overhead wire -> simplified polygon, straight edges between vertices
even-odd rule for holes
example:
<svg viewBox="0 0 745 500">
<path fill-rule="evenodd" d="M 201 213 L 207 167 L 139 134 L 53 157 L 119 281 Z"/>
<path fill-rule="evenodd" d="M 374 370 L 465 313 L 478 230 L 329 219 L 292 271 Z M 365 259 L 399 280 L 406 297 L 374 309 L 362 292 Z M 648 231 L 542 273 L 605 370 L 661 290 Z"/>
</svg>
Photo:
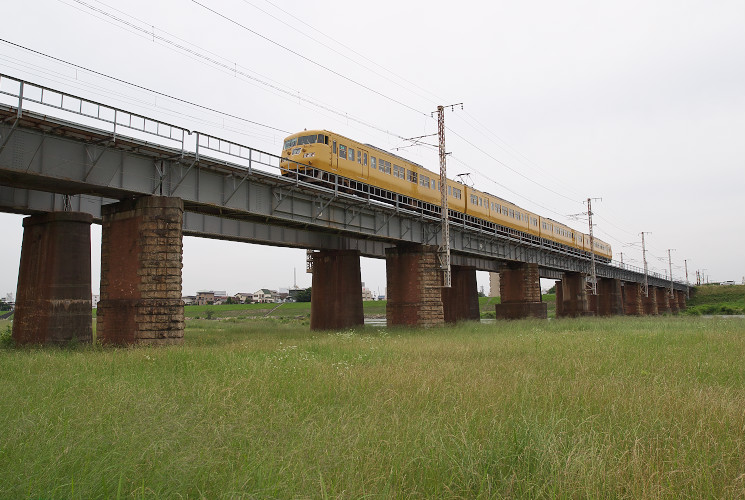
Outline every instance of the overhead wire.
<svg viewBox="0 0 745 500">
<path fill-rule="evenodd" d="M 190 0 L 195 4 L 223 19 L 228 22 L 237 26 L 246 31 L 251 33 L 276 46 L 316 66 L 341 78 L 357 86 L 417 113 L 423 115 L 427 114 L 403 102 L 374 89 L 316 61 L 264 35 L 229 17 L 214 9 L 203 4 L 196 0 Z"/>
<path fill-rule="evenodd" d="M 281 88 L 279 83 L 273 84 L 248 74 L 244 71 L 239 71 L 237 63 L 233 65 L 218 61 L 213 57 L 207 56 L 199 52 L 199 50 L 214 54 L 194 44 L 185 41 L 177 37 L 173 37 L 183 42 L 177 43 L 164 37 L 160 32 L 171 35 L 166 31 L 158 28 L 159 33 L 155 33 L 155 26 L 113 7 L 113 9 L 144 24 L 153 30 L 144 28 L 122 19 L 104 10 L 91 5 L 81 0 L 70 0 L 117 21 L 134 30 L 160 41 L 197 58 L 209 62 L 233 76 L 241 76 L 281 93 L 290 98 L 301 100 L 318 108 L 382 133 L 400 139 L 405 139 L 402 135 L 394 133 L 387 129 L 376 125 L 337 109 L 317 99 L 302 95 L 299 91 L 295 92 Z M 103 1 L 95 0 L 99 3 L 108 7 Z M 191 45 L 197 49 L 187 47 L 183 44 Z M 65 4 L 64 0 L 58 0 Z M 215 56 L 223 59 L 221 56 Z"/>
<path fill-rule="evenodd" d="M 539 172 L 542 176 L 551 178 L 555 182 L 559 184 L 568 191 L 575 193 L 578 198 L 582 195 L 566 184 L 558 178 L 552 175 L 544 170 L 534 162 L 529 159 L 505 140 L 482 123 L 472 115 L 468 111 L 464 110 L 464 115 L 474 122 L 478 127 L 457 115 L 464 123 L 472 129 L 480 134 L 494 145 L 498 147 L 518 160 L 522 164 L 527 166 Z M 493 139 L 496 138 L 499 142 Z"/>
<path fill-rule="evenodd" d="M 320 34 L 330 40 L 345 48 L 354 54 L 400 79 L 410 85 L 428 94 L 437 99 L 437 102 L 442 102 L 444 99 L 411 81 L 397 74 L 384 66 L 383 66 L 359 52 L 332 37 L 326 32 L 316 28 L 310 24 L 284 9 L 269 0 L 264 0 L 265 2 L 292 18 L 298 21 L 314 31 Z M 247 3 L 246 0 L 242 0 Z"/>
<path fill-rule="evenodd" d="M 552 193 L 575 203 L 583 204 L 580 202 L 575 199 L 541 184 L 539 182 L 511 167 L 502 161 L 498 159 L 480 147 L 448 127 L 446 129 L 475 149 L 491 159 L 519 176 L 540 187 Z"/>
<path fill-rule="evenodd" d="M 245 4 L 249 5 L 287 27 L 326 48 L 336 54 L 374 74 L 386 80 L 402 89 L 430 102 L 435 103 L 432 99 L 424 96 L 416 92 L 395 80 L 363 64 L 356 58 L 351 57 L 326 43 L 308 34 L 275 15 L 247 0 L 242 0 Z M 272 6 L 306 26 L 322 34 L 334 42 L 352 52 L 356 55 L 380 67 L 382 67 L 347 46 L 314 28 L 309 24 L 268 1 Z M 398 75 L 391 73 L 398 78 L 412 85 L 411 82 Z"/>
<path fill-rule="evenodd" d="M 55 61 L 60 62 L 96 75 L 152 93 L 158 95 L 192 106 L 215 113 L 230 117 L 234 119 L 260 126 L 285 133 L 291 133 L 287 131 L 276 127 L 251 120 L 220 110 L 203 105 L 159 91 L 116 77 L 101 72 L 45 53 L 4 39 L 0 38 L 0 42 L 2 42 Z"/>
</svg>

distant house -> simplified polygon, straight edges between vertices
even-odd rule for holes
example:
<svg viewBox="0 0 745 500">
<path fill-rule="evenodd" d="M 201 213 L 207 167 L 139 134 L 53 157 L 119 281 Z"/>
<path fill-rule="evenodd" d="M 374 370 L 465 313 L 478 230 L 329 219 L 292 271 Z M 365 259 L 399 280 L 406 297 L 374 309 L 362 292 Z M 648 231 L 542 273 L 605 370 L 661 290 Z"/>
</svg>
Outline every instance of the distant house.
<svg viewBox="0 0 745 500">
<path fill-rule="evenodd" d="M 197 292 L 196 300 L 196 304 L 201 305 L 216 304 L 214 305 L 225 303 L 228 297 L 226 291 L 222 290 L 214 291 L 216 290 L 210 290 L 208 291 L 205 290 Z"/>
<path fill-rule="evenodd" d="M 248 292 L 238 292 L 240 293 L 236 293 L 233 297 L 234 302 L 243 304 L 244 303 L 249 303 L 253 301 L 253 295 L 255 294 Z"/>
<path fill-rule="evenodd" d="M 267 289 L 262 289 L 253 293 L 253 302 L 258 303 L 272 303 L 278 300 L 278 296 L 277 292 Z"/>
<path fill-rule="evenodd" d="M 184 305 L 192 305 L 197 303 L 197 297 L 195 296 L 183 296 L 182 299 L 184 303 Z"/>
<path fill-rule="evenodd" d="M 212 302 L 216 305 L 221 304 L 225 304 L 223 303 L 227 302 L 228 296 L 226 291 L 222 290 L 215 290 L 217 291 L 213 291 L 214 295 L 214 302 Z"/>
<path fill-rule="evenodd" d="M 214 304 L 215 300 L 215 291 L 197 291 L 196 301 L 197 305 L 201 305 Z"/>
</svg>

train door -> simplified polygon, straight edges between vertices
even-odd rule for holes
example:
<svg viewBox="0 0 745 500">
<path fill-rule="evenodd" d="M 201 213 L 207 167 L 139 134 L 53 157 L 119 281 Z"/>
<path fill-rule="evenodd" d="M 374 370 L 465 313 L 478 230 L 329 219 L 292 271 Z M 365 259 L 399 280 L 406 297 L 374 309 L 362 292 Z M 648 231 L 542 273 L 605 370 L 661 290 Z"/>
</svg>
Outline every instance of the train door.
<svg viewBox="0 0 745 500">
<path fill-rule="evenodd" d="M 360 174 L 363 179 L 367 179 L 369 175 L 369 158 L 368 151 L 364 149 L 357 149 L 357 158 Z"/>
<path fill-rule="evenodd" d="M 332 138 L 331 158 L 330 165 L 331 170 L 335 171 L 338 169 L 339 155 L 339 146 L 337 142 L 336 138 Z"/>
</svg>

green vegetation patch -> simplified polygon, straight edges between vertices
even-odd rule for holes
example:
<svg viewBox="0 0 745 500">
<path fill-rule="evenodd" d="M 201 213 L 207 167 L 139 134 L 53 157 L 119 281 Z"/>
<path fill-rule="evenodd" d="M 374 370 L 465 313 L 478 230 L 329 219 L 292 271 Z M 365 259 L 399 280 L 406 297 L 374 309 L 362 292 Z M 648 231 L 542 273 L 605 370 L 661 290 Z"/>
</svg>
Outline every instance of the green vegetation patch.
<svg viewBox="0 0 745 500">
<path fill-rule="evenodd" d="M 697 287 L 691 297 L 687 304 L 686 314 L 693 315 L 740 315 L 745 314 L 745 286 L 741 285 L 731 285 L 727 286 L 717 285 L 707 285 Z"/>
<path fill-rule="evenodd" d="M 745 496 L 745 369 L 745 321 L 739 318 L 668 317 L 470 323 L 430 330 L 366 328 L 312 333 L 302 321 L 287 318 L 203 320 L 188 321 L 184 346 L 115 348 L 91 346 L 68 349 L 0 348 L 0 498 L 69 498 L 364 497 L 487 498 L 520 497 L 729 498 Z"/>
</svg>

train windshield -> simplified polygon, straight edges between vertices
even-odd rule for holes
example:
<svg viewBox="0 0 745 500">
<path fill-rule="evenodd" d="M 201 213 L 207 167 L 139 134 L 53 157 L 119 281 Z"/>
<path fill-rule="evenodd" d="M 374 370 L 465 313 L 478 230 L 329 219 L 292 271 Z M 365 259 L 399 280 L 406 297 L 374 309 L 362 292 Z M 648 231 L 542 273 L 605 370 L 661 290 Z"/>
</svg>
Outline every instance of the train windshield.
<svg viewBox="0 0 745 500">
<path fill-rule="evenodd" d="M 306 135 L 284 141 L 284 149 L 288 149 L 293 147 L 298 146 L 317 143 L 322 144 L 328 144 L 328 137 L 323 134 L 314 134 L 310 135 Z"/>
<path fill-rule="evenodd" d="M 319 135 L 312 134 L 314 135 L 309 135 L 298 137 L 297 145 L 312 144 L 317 142 L 321 144 L 325 143 L 323 134 L 317 134 Z"/>
</svg>

